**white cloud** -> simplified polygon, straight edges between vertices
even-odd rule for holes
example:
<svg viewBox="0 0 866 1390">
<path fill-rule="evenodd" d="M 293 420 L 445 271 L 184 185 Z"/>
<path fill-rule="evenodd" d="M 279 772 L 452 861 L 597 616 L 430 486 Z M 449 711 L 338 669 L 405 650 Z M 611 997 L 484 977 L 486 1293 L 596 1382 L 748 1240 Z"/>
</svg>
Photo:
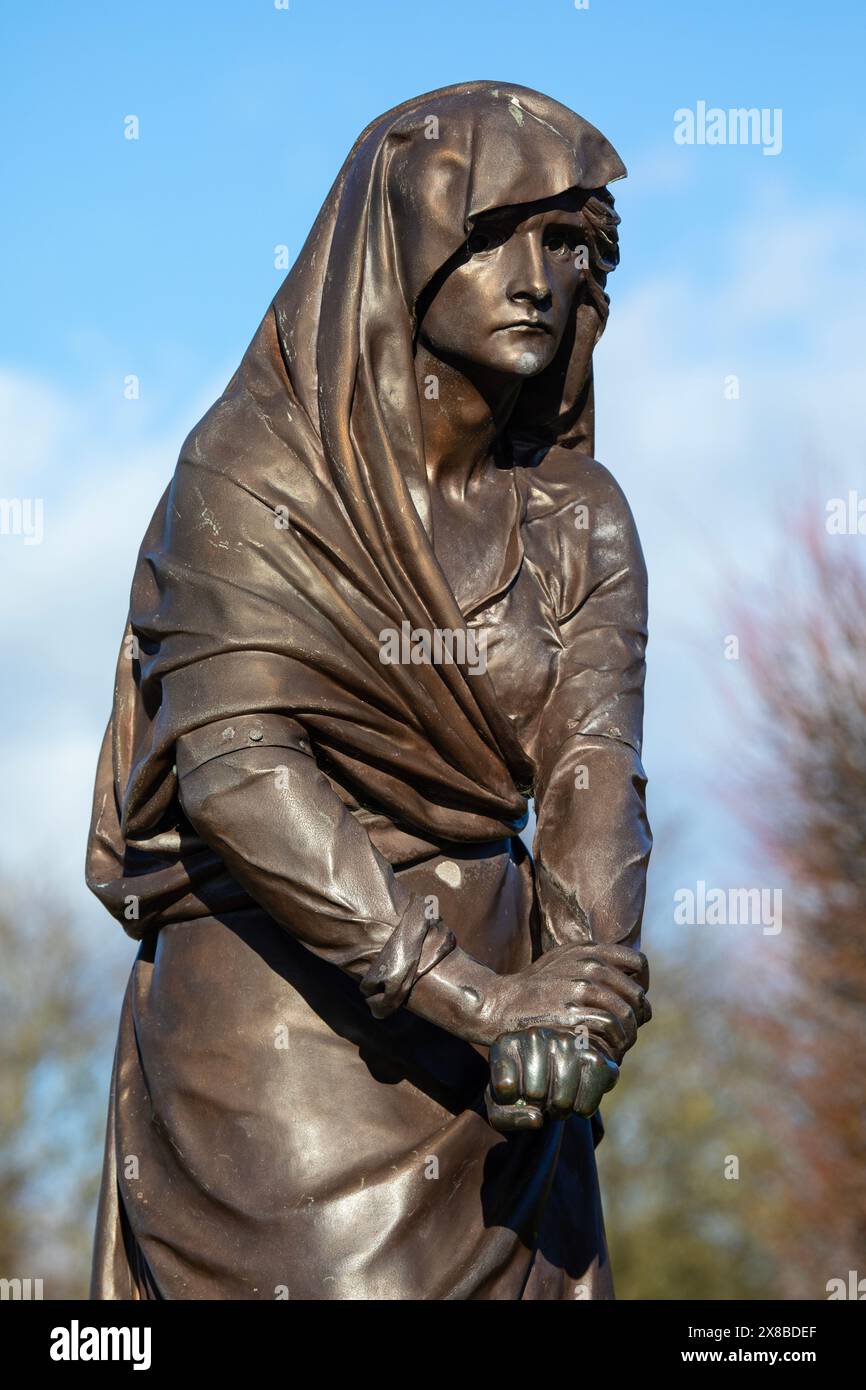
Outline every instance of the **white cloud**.
<svg viewBox="0 0 866 1390">
<path fill-rule="evenodd" d="M 61 881 L 74 900 L 84 902 L 83 859 L 96 757 L 110 709 L 116 658 L 124 627 L 133 568 L 144 530 L 171 475 L 181 443 L 197 414 L 154 431 L 132 401 L 108 409 L 101 386 L 89 400 L 75 397 L 49 383 L 0 371 L 0 398 L 5 446 L 3 492 L 6 497 L 40 496 L 44 503 L 44 538 L 41 545 L 24 545 L 21 536 L 0 535 L 0 566 L 4 595 L 4 663 L 0 687 L 7 712 L 0 728 L 0 760 L 5 770 L 0 789 L 4 868 L 32 873 L 48 847 L 50 862 L 44 876 Z M 221 385 L 204 396 L 199 415 L 219 393 Z"/>
<path fill-rule="evenodd" d="M 810 235 L 803 208 L 792 201 L 773 206 L 761 201 L 731 227 L 730 252 L 712 284 L 672 272 L 649 283 L 623 303 L 614 298 L 611 321 L 598 358 L 598 453 L 624 486 L 638 521 L 650 572 L 651 610 L 646 756 L 651 777 L 707 846 L 729 815 L 722 805 L 725 760 L 734 754 L 738 733 L 726 698 L 732 688 L 746 686 L 746 667 L 724 660 L 722 644 L 735 610 L 735 575 L 767 576 L 784 552 L 786 519 L 793 505 L 813 493 L 817 504 L 850 485 L 866 492 L 865 429 L 861 402 L 866 369 L 866 298 L 861 277 L 851 277 L 852 249 L 863 245 L 866 217 L 847 207 L 821 219 L 820 234 Z M 740 399 L 725 400 L 724 383 L 730 373 L 739 377 Z M 735 853 L 729 834 L 713 852 L 730 857 Z"/>
</svg>

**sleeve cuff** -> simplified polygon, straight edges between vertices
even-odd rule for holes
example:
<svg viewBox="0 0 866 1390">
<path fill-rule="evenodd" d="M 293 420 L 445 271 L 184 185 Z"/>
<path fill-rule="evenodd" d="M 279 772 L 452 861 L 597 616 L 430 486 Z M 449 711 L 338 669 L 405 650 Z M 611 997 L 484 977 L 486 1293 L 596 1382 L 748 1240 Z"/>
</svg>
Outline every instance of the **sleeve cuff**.
<svg viewBox="0 0 866 1390">
<path fill-rule="evenodd" d="M 379 952 L 360 982 L 360 988 L 374 1016 L 380 1019 L 386 1018 L 405 1003 L 418 979 L 432 969 L 456 947 L 456 938 L 440 919 L 429 919 L 425 914 L 425 900 L 415 896 L 385 945 Z"/>
<path fill-rule="evenodd" d="M 178 777 L 182 778 L 208 761 L 247 747 L 276 747 L 311 753 L 309 737 L 301 726 L 290 717 L 274 714 L 246 714 L 213 722 L 191 731 L 180 738 L 176 746 L 176 768 Z"/>
</svg>

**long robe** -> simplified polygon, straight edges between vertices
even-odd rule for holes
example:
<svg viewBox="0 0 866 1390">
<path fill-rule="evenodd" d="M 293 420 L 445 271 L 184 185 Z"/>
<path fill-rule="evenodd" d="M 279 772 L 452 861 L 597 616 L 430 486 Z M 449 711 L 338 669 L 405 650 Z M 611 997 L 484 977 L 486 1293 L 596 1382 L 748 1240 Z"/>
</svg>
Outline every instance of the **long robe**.
<svg viewBox="0 0 866 1390">
<path fill-rule="evenodd" d="M 592 439 L 591 350 L 600 329 L 599 293 L 613 257 L 614 220 L 600 187 L 624 171 L 602 136 L 556 103 L 520 88 L 474 82 L 409 102 L 367 128 L 346 163 L 299 258 L 224 395 L 191 435 L 141 548 L 112 714 L 98 769 L 87 881 L 141 945 L 123 1008 L 113 1082 L 92 1286 L 95 1298 L 575 1298 L 611 1296 L 590 1121 L 577 1117 L 505 1138 L 484 1117 L 485 1053 L 399 1007 L 377 1018 L 357 985 L 378 962 L 425 951 L 426 922 L 405 933 L 410 904 L 426 903 L 461 948 L 500 974 L 514 973 L 556 943 L 638 940 L 649 844 L 640 753 L 646 612 L 645 569 L 628 507 L 612 477 L 579 448 Z M 436 560 L 412 362 L 415 302 L 481 211 L 571 188 L 586 189 L 594 261 L 557 363 L 523 394 L 506 466 L 497 468 L 497 582 L 453 591 Z M 411 629 L 483 635 L 486 660 L 382 664 L 382 631 Z M 531 793 L 538 813 L 533 863 L 518 837 Z M 440 136 L 428 142 L 429 114 L 438 112 Z"/>
</svg>

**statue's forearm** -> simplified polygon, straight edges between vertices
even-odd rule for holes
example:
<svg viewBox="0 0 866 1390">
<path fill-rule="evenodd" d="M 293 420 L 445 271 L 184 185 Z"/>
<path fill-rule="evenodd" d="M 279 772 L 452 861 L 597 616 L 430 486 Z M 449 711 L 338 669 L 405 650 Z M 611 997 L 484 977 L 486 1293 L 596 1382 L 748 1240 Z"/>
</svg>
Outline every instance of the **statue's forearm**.
<svg viewBox="0 0 866 1390">
<path fill-rule="evenodd" d="M 496 974 L 447 939 L 447 925 L 424 921 L 424 899 L 413 897 L 374 846 L 362 825 L 351 815 L 309 755 L 292 748 L 253 746 L 213 758 L 184 772 L 180 779 L 181 803 L 193 827 L 221 857 L 237 882 L 280 923 L 315 953 L 339 966 L 360 981 L 374 1013 L 385 1014 L 397 1005 L 387 993 L 400 978 L 402 961 L 381 970 L 381 990 L 369 976 L 387 947 L 394 956 L 402 942 L 420 942 L 412 987 L 403 1001 L 411 1011 L 451 1033 L 480 1044 L 492 1042 L 498 1033 L 489 1011 Z M 412 945 L 402 951 L 411 966 Z"/>
<path fill-rule="evenodd" d="M 571 741 L 547 778 L 538 805 L 538 819 L 534 846 L 544 949 L 570 942 L 616 942 L 638 947 L 646 884 L 646 873 L 652 842 L 647 820 L 644 795 L 645 779 L 639 758 L 631 747 L 612 739 L 587 737 Z"/>
</svg>

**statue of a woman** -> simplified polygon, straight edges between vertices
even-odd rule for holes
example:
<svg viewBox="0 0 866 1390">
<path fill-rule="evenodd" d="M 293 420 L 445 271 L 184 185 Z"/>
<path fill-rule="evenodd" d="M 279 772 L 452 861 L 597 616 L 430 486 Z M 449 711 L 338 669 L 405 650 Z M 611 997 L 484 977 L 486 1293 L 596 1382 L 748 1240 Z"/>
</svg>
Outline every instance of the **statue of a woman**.
<svg viewBox="0 0 866 1390">
<path fill-rule="evenodd" d="M 371 123 L 353 147 L 301 252 L 223 395 L 191 433 L 140 549 L 110 724 L 99 764 L 88 861 L 88 883 L 140 945 L 123 1007 L 112 1088 L 92 1290 L 95 1298 L 244 1299 L 556 1299 L 612 1297 L 595 1166 L 599 1100 L 648 1014 L 646 964 L 637 949 L 649 847 L 640 752 L 646 628 L 646 571 L 628 506 L 610 474 L 593 459 L 592 351 L 607 318 L 606 278 L 617 262 L 617 219 L 606 185 L 626 171 L 601 133 L 555 101 L 518 86 L 472 81 L 415 98 Z M 533 858 L 520 840 L 531 795 L 538 813 Z"/>
</svg>

